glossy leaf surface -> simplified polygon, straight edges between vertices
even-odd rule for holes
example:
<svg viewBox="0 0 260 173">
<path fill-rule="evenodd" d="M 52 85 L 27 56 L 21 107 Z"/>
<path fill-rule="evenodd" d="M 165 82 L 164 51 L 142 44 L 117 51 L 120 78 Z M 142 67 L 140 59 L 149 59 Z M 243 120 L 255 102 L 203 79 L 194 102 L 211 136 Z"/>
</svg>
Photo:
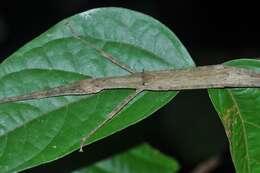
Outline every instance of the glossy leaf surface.
<svg viewBox="0 0 260 173">
<path fill-rule="evenodd" d="M 133 71 L 187 68 L 195 65 L 186 50 L 173 33 L 162 24 L 150 17 L 140 13 L 125 9 L 115 8 L 100 8 L 81 13 L 64 20 L 27 44 L 5 60 L 0 67 L 0 98 L 22 95 L 32 92 L 66 84 L 83 79 L 90 78 L 124 75 L 129 73 L 105 58 L 101 51 L 108 53 L 117 61 L 123 64 L 127 64 Z M 18 171 L 60 158 L 79 148 L 81 138 L 89 133 L 105 120 L 109 113 L 133 91 L 129 90 L 108 90 L 94 95 L 78 96 L 64 96 L 35 100 L 17 102 L 0 105 L 0 169 L 3 173 Z M 175 96 L 177 92 L 142 92 L 121 112 L 112 121 L 102 128 L 89 139 L 86 144 L 91 143 L 139 121 L 150 115 L 168 102 Z"/>
<path fill-rule="evenodd" d="M 233 89 L 210 89 L 209 92 L 210 97 L 220 117 L 225 128 L 228 139 L 229 139 L 231 152 L 232 156 L 236 169 L 238 173 L 256 173 L 260 172 L 260 89 L 256 88 L 237 88 Z M 260 72 L 260 61 L 258 60 L 240 59 L 242 60 L 236 60 L 225 63 L 226 65 L 250 69 Z"/>
<path fill-rule="evenodd" d="M 92 165 L 73 172 L 71 173 L 128 173 L 157 173 L 161 172 L 166 173 L 175 173 L 178 171 L 179 167 L 177 163 L 172 159 L 164 155 L 158 151 L 149 146 L 149 145 L 144 144 L 139 146 L 125 152 Z"/>
</svg>

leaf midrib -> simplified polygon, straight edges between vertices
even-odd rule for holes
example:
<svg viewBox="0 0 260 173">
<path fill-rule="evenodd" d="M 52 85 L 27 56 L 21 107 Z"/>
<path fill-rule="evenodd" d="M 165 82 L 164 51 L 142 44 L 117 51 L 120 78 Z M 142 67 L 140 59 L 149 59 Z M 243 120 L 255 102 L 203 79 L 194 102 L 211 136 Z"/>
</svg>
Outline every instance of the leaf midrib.
<svg viewBox="0 0 260 173">
<path fill-rule="evenodd" d="M 239 106 L 239 105 L 234 96 L 232 92 L 228 89 L 227 90 L 228 94 L 230 95 L 231 99 L 232 100 L 234 104 L 237 109 L 238 113 L 238 116 L 241 122 L 242 126 L 243 134 L 244 138 L 243 142 L 244 140 L 246 154 L 246 158 L 245 158 L 247 166 L 248 173 L 251 173 L 251 171 L 249 163 L 250 158 L 249 153 L 249 149 L 247 139 L 247 131 L 245 125 L 245 121 L 242 116 Z"/>
</svg>

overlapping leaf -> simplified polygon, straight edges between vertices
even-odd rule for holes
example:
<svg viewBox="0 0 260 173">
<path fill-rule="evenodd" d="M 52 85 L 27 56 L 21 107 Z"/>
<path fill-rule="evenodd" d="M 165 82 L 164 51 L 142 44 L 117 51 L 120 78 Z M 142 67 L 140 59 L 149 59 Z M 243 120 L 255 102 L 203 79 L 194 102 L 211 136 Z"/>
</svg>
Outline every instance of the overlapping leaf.
<svg viewBox="0 0 260 173">
<path fill-rule="evenodd" d="M 178 164 L 172 159 L 162 154 L 148 145 L 144 144 L 143 144 L 139 146 L 127 151 L 127 152 L 117 155 L 113 157 L 97 163 L 82 169 L 72 172 L 73 173 L 128 173 L 156 173 L 160 172 L 167 173 L 174 173 L 178 171 Z"/>
<path fill-rule="evenodd" d="M 260 172 L 260 89 L 256 88 L 238 88 L 234 89 L 213 89 L 209 90 L 209 94 L 212 101 L 224 125 L 226 132 L 229 139 L 231 152 L 232 156 L 236 169 L 238 173 L 256 173 Z M 260 60 L 255 60 L 243 59 L 241 60 L 236 60 L 225 63 L 226 65 L 238 67 L 251 69 L 260 72 Z"/>
<path fill-rule="evenodd" d="M 115 76 L 129 73 L 105 58 L 101 51 L 111 54 L 116 61 L 128 65 L 134 71 L 184 68 L 194 66 L 193 62 L 186 50 L 173 33 L 162 24 L 148 16 L 129 10 L 117 8 L 100 8 L 81 13 L 62 21 L 17 51 L 0 65 L 0 98 L 15 96 L 66 84 L 75 81 L 88 78 Z M 9 172 L 14 172 L 57 159 L 79 148 L 81 138 L 90 132 L 106 119 L 107 115 L 125 98 L 134 91 L 131 90 L 109 90 L 95 95 L 79 96 L 66 96 L 4 104 L 0 104 L 0 169 L 2 173 Z M 148 116 L 171 100 L 177 92 L 142 92 L 112 121 L 93 135 L 86 143 L 91 143 L 143 119 Z"/>
</svg>

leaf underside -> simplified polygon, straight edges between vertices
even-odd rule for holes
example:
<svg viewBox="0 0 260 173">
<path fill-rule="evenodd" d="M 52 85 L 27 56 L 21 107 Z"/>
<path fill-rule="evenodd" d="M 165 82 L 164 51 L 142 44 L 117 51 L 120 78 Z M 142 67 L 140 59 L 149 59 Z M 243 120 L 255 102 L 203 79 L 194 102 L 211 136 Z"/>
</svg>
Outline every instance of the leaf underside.
<svg viewBox="0 0 260 173">
<path fill-rule="evenodd" d="M 27 44 L 5 60 L 0 66 L 0 98 L 22 95 L 88 78 L 115 76 L 128 74 L 128 72 L 107 59 L 98 51 L 93 46 L 112 55 L 114 59 L 129 66 L 133 71 L 140 71 L 187 68 L 194 66 L 193 62 L 186 50 L 174 34 L 162 24 L 150 17 L 140 13 L 125 9 L 117 8 L 100 8 L 81 13 L 64 20 Z M 79 148 L 81 138 L 92 131 L 96 127 L 105 120 L 107 115 L 130 94 L 134 91 L 125 89 L 104 91 L 94 95 L 76 96 L 64 96 L 35 100 L 17 102 L 0 105 L 0 169 L 2 173 L 18 171 L 60 158 Z M 85 144 L 94 142 L 141 120 L 150 115 L 171 100 L 178 92 L 142 92 L 121 112 L 109 123 L 94 134 Z"/>
<path fill-rule="evenodd" d="M 260 173 L 260 89 L 256 88 L 236 88 L 234 89 L 210 89 L 209 94 L 214 106 L 218 113 L 221 119 L 225 129 L 228 138 L 230 143 L 230 148 L 233 161 L 237 172 L 240 173 Z M 260 60 L 240 59 L 242 60 L 236 60 L 225 63 L 226 65 L 250 69 L 260 72 Z"/>
<path fill-rule="evenodd" d="M 161 172 L 166 173 L 175 173 L 178 171 L 179 167 L 177 163 L 172 159 L 164 155 L 146 144 L 143 144 L 139 146 L 129 150 L 125 152 L 92 165 L 73 172 L 71 173 L 157 173 Z"/>
</svg>

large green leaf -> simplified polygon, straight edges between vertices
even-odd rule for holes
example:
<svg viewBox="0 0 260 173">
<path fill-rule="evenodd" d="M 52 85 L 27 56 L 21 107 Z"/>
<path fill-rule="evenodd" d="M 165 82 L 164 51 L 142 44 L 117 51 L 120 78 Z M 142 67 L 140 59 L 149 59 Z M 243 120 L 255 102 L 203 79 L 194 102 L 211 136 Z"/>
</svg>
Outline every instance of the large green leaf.
<svg viewBox="0 0 260 173">
<path fill-rule="evenodd" d="M 161 173 L 159 172 L 166 173 L 175 173 L 178 171 L 179 167 L 177 163 L 172 159 L 164 155 L 158 151 L 149 146 L 149 145 L 144 144 L 139 146 L 127 151 L 127 152 L 123 153 L 99 162 L 95 164 L 79 170 L 72 172 L 73 173 Z"/>
<path fill-rule="evenodd" d="M 79 80 L 89 78 L 124 75 L 129 73 L 105 58 L 100 50 L 107 52 L 120 62 L 126 64 L 136 71 L 187 68 L 195 65 L 186 50 L 173 33 L 162 24 L 150 17 L 140 13 L 125 9 L 117 8 L 101 8 L 91 10 L 71 17 L 60 22 L 49 30 L 27 44 L 5 60 L 0 67 L 0 98 L 15 96 L 66 84 Z M 80 96 L 66 96 L 10 103 L 0 105 L 0 169 L 2 173 L 18 171 L 57 159 L 79 148 L 81 138 L 95 129 L 118 104 L 134 90 L 109 90 L 94 95 Z M 91 137 L 86 144 L 91 143 L 139 121 L 150 115 L 168 102 L 175 96 L 177 92 L 142 92 L 115 118 Z"/>
<path fill-rule="evenodd" d="M 254 88 L 236 88 L 234 89 L 210 89 L 209 92 L 210 97 L 220 117 L 225 128 L 228 139 L 229 139 L 231 152 L 232 156 L 236 169 L 238 173 L 260 173 L 260 89 Z M 240 59 L 242 60 L 236 60 L 225 63 L 226 65 L 250 69 L 260 72 L 260 61 L 258 60 Z"/>
</svg>

